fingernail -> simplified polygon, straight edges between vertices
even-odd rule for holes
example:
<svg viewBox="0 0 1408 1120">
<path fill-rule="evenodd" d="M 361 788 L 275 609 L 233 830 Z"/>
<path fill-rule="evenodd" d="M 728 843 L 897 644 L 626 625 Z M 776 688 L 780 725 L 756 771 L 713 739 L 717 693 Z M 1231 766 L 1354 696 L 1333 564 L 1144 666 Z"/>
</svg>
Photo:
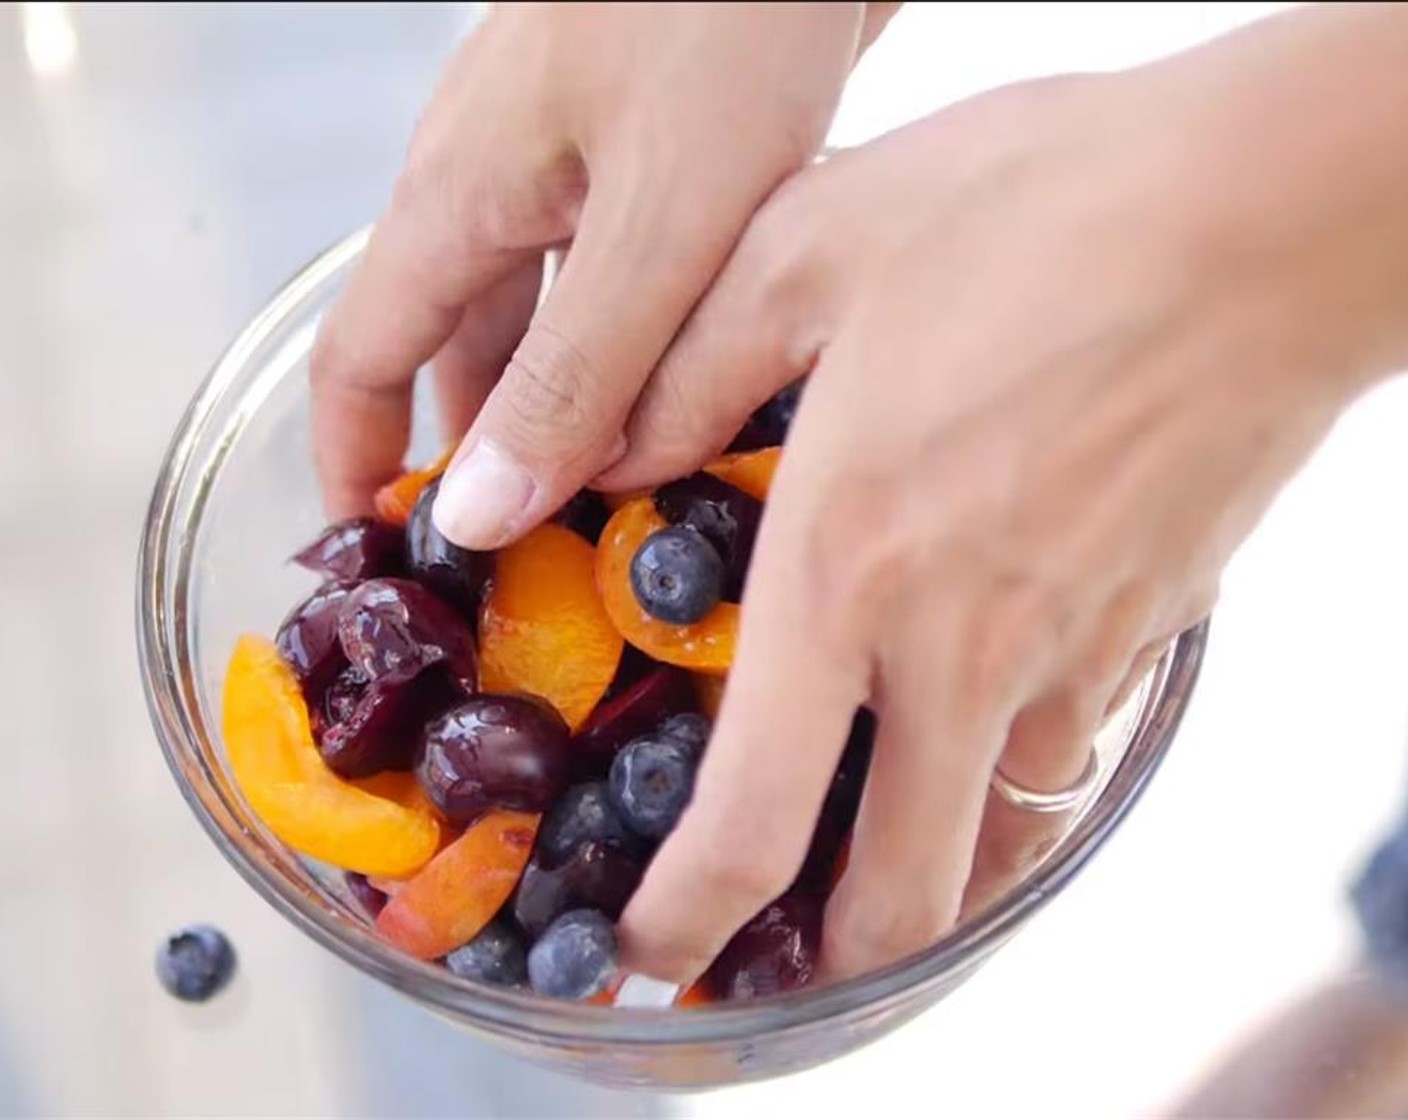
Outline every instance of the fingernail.
<svg viewBox="0 0 1408 1120">
<path fill-rule="evenodd" d="M 522 519 L 537 487 L 529 473 L 491 442 L 481 438 L 464 459 L 452 467 L 443 480 L 432 513 L 434 523 L 442 534 L 462 547 L 481 551 L 495 548 L 505 543 Z"/>
<path fill-rule="evenodd" d="M 615 994 L 613 1006 L 627 1008 L 664 1008 L 672 1006 L 680 991 L 680 985 L 652 978 L 641 974 L 633 973 L 627 975 Z"/>
</svg>

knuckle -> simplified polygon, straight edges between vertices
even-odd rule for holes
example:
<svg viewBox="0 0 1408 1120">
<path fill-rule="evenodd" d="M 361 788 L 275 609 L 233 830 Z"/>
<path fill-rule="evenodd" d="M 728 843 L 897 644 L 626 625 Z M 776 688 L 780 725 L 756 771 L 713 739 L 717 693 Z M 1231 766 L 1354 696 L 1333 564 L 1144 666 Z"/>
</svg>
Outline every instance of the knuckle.
<svg viewBox="0 0 1408 1120">
<path fill-rule="evenodd" d="M 542 458 L 556 457 L 584 444 L 593 442 L 608 419 L 598 368 L 586 352 L 564 334 L 544 324 L 534 324 L 509 362 L 497 391 L 502 410 L 501 418 L 511 437 Z"/>
<path fill-rule="evenodd" d="M 988 609 L 975 613 L 976 623 L 968 637 L 968 692 L 975 697 L 1006 697 L 1044 675 L 1059 647 L 1066 624 L 1063 619 L 1064 613 L 1047 590 L 1033 580 L 1021 579 L 992 598 Z"/>
<path fill-rule="evenodd" d="M 748 310 L 762 323 L 793 320 L 804 304 L 808 293 L 808 279 L 815 271 L 812 266 L 815 252 L 813 209 L 793 185 L 784 185 L 744 236 L 736 258 L 736 266 L 729 269 L 737 278 L 732 301 Z"/>
<path fill-rule="evenodd" d="M 353 388 L 375 388 L 377 381 L 374 366 L 366 360 L 365 350 L 355 342 L 337 308 L 323 323 L 316 335 L 309 358 L 309 373 L 310 385 L 315 393 L 322 393 L 331 388 L 345 386 Z"/>
<path fill-rule="evenodd" d="M 715 844 L 703 858 L 699 870 L 699 884 L 701 896 L 719 900 L 720 904 L 736 910 L 746 918 L 784 892 L 793 874 L 786 861 L 778 858 L 775 849 L 760 848 L 751 844 L 730 843 L 726 849 Z"/>
<path fill-rule="evenodd" d="M 669 457 L 693 447 L 703 433 L 702 410 L 694 400 L 696 390 L 693 376 L 674 363 L 667 363 L 658 370 L 632 421 L 632 443 L 650 447 L 654 456 Z"/>
<path fill-rule="evenodd" d="M 929 948 L 955 923 L 959 912 L 958 899 L 912 896 L 903 908 L 888 904 L 846 907 L 826 924 L 825 934 L 827 945 L 861 968 L 881 967 Z"/>
</svg>

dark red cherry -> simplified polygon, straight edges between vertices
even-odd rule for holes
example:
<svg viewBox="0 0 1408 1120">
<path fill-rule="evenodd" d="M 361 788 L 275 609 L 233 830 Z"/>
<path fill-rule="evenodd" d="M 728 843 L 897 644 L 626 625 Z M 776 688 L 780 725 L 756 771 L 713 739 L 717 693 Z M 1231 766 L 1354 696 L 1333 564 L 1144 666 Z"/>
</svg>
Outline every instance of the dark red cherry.
<svg viewBox="0 0 1408 1120">
<path fill-rule="evenodd" d="M 328 527 L 313 541 L 293 557 L 293 561 L 304 568 L 332 579 L 359 582 L 373 578 L 398 575 L 401 571 L 403 542 L 401 531 L 395 527 L 371 518 L 363 517 L 336 522 Z"/>
<path fill-rule="evenodd" d="M 672 667 L 659 667 L 611 699 L 602 701 L 578 731 L 573 743 L 573 757 L 583 764 L 578 770 L 605 773 L 617 751 L 626 743 L 653 730 L 668 716 L 687 711 L 693 704 L 692 684 L 687 673 Z"/>
<path fill-rule="evenodd" d="M 472 618 L 477 610 L 482 589 L 492 570 L 491 554 L 462 549 L 445 538 L 433 524 L 432 509 L 441 482 L 437 478 L 424 489 L 413 507 L 405 531 L 405 557 L 407 570 L 412 577 L 444 600 Z"/>
<path fill-rule="evenodd" d="M 708 984 L 724 1000 L 743 1000 L 780 994 L 804 986 L 815 976 L 819 950 L 824 899 L 811 895 L 787 894 L 770 904 L 738 931 L 721 952 L 707 973 Z"/>
<path fill-rule="evenodd" d="M 310 698 L 318 696 L 337 676 L 347 663 L 338 638 L 338 628 L 341 611 L 353 588 L 350 582 L 335 582 L 324 585 L 294 607 L 278 629 L 275 642 L 284 660 L 292 669 Z"/>
<path fill-rule="evenodd" d="M 433 664 L 446 663 L 453 677 L 468 692 L 476 686 L 476 660 L 472 633 L 466 618 L 417 583 L 401 579 L 380 579 L 362 583 L 342 603 L 338 623 L 339 640 L 348 661 L 372 680 L 412 677 Z"/>
<path fill-rule="evenodd" d="M 600 493 L 585 489 L 580 491 L 564 505 L 553 520 L 579 535 L 595 546 L 610 514 Z"/>
<path fill-rule="evenodd" d="M 533 698 L 481 694 L 459 704 L 425 727 L 423 752 L 416 769 L 428 797 L 452 824 L 469 824 L 492 807 L 534 812 L 545 811 L 567 786 L 570 775 L 567 725 L 551 707 Z"/>
<path fill-rule="evenodd" d="M 580 846 L 566 862 L 552 869 L 542 867 L 535 856 L 526 867 L 514 897 L 513 909 L 515 920 L 533 938 L 539 937 L 557 916 L 574 909 L 587 908 L 598 910 L 613 920 L 618 917 L 638 885 L 644 870 L 644 863 L 623 849 L 603 842 L 589 842 Z"/>
<path fill-rule="evenodd" d="M 331 689 L 328 697 L 335 699 L 340 718 L 324 727 L 317 743 L 323 759 L 334 772 L 345 778 L 364 778 L 388 770 L 412 769 L 426 725 L 463 697 L 442 666 L 435 666 L 411 678 L 387 677 L 367 683 L 359 694 L 334 697 Z M 333 706 L 325 701 L 325 709 Z"/>
</svg>

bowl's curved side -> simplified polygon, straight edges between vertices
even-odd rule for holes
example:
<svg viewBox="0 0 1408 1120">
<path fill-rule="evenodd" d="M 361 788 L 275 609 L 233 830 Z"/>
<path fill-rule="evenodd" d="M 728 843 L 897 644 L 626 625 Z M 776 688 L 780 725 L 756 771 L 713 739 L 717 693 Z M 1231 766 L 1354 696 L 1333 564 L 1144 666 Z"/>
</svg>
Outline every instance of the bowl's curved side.
<svg viewBox="0 0 1408 1120">
<path fill-rule="evenodd" d="M 201 604 L 192 598 L 193 565 L 212 493 L 252 419 L 277 386 L 301 368 L 317 317 L 366 243 L 363 231 L 327 251 L 284 287 L 221 357 L 181 419 L 156 481 L 141 544 L 136 593 L 138 642 L 148 709 L 167 763 L 192 811 L 238 873 L 271 905 L 326 949 L 434 1011 L 529 1056 L 610 1083 L 697 1087 L 773 1075 L 813 1065 L 870 1041 L 937 1001 L 976 969 L 1084 866 L 1137 801 L 1169 747 L 1195 684 L 1209 631 L 1206 621 L 1180 636 L 1147 680 L 1132 722 L 1128 743 L 1098 799 L 1026 881 L 927 951 L 855 981 L 749 1004 L 685 1013 L 558 1005 L 461 981 L 444 970 L 407 960 L 384 946 L 308 866 L 268 835 L 244 804 L 224 770 L 213 704 L 204 699 L 197 671 Z"/>
</svg>

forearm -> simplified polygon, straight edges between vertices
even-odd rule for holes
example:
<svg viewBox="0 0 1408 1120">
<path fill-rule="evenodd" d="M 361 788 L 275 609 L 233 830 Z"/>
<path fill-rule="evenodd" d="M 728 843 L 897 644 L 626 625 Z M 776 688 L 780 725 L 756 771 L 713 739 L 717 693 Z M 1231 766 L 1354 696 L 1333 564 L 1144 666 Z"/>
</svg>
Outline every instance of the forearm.
<svg viewBox="0 0 1408 1120">
<path fill-rule="evenodd" d="M 1408 364 L 1408 64 L 1408 7 L 1385 5 L 1319 6 L 1297 11 L 1154 67 L 1151 76 L 1172 96 L 1194 96 L 1197 105 L 1189 135 L 1173 142 L 1190 144 L 1195 162 L 1185 188 L 1199 196 L 1197 209 L 1212 215 L 1217 258 L 1231 276 L 1274 285 L 1314 327 L 1304 337 L 1350 392 Z"/>
</svg>

